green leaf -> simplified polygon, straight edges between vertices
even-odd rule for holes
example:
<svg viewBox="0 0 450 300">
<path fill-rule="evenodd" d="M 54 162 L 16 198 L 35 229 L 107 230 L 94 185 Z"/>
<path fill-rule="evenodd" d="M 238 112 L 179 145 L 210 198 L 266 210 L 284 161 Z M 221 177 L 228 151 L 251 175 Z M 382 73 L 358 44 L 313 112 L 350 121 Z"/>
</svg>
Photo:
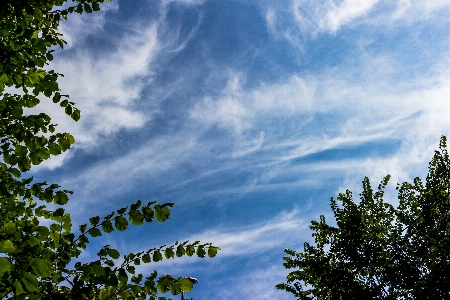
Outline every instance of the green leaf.
<svg viewBox="0 0 450 300">
<path fill-rule="evenodd" d="M 105 260 L 104 263 L 110 267 L 114 267 L 115 265 L 113 261 L 108 259 L 109 260 Z M 114 275 L 110 275 L 114 278 L 115 278 Z M 111 278 L 110 280 L 112 280 Z M 116 282 L 115 284 L 117 284 Z"/>
<path fill-rule="evenodd" d="M 144 217 L 142 213 L 140 211 L 136 210 L 130 210 L 129 215 L 129 219 L 133 225 L 138 225 L 136 226 L 142 225 L 144 221 Z"/>
<path fill-rule="evenodd" d="M 10 271 L 11 267 L 11 265 L 8 259 L 9 258 L 4 257 L 0 257 L 0 278 L 4 272 L 6 272 Z"/>
<path fill-rule="evenodd" d="M 32 85 L 36 84 L 40 82 L 40 78 L 38 74 L 33 72 L 29 72 L 27 75 L 27 77 L 31 83 Z"/>
<path fill-rule="evenodd" d="M 17 250 L 16 249 L 13 243 L 9 240 L 2 240 L 0 243 L 0 253 L 13 253 Z"/>
<path fill-rule="evenodd" d="M 193 287 L 193 282 L 187 278 L 183 278 L 179 280 L 177 284 L 178 284 L 180 289 L 185 292 L 189 292 L 192 291 Z"/>
<path fill-rule="evenodd" d="M 134 298 L 133 296 L 132 298 L 130 294 L 128 291 L 124 290 L 118 293 L 118 295 L 123 299 L 129 299 L 130 297 L 133 299 Z M 93 5 L 95 3 L 94 1 Z"/>
<path fill-rule="evenodd" d="M 33 11 L 33 13 L 34 17 L 38 20 L 42 20 L 43 15 L 41 10 L 39 8 L 35 8 Z"/>
<path fill-rule="evenodd" d="M 95 264 L 91 264 L 93 274 L 99 276 L 105 275 L 105 271 L 104 267 L 100 264 L 94 263 Z"/>
<path fill-rule="evenodd" d="M 66 138 L 70 144 L 74 144 L 75 143 L 75 139 L 70 133 L 66 133 L 64 134 Z"/>
<path fill-rule="evenodd" d="M 22 281 L 25 286 L 26 289 L 31 292 L 38 291 L 38 280 L 36 276 L 30 273 L 26 272 L 25 271 L 22 275 Z"/>
<path fill-rule="evenodd" d="M 12 168 L 9 170 L 11 174 L 15 176 L 16 178 L 20 178 L 21 174 L 20 170 L 16 168 Z"/>
<path fill-rule="evenodd" d="M 127 272 L 129 272 L 131 274 L 135 274 L 135 267 L 130 265 L 126 267 Z"/>
<path fill-rule="evenodd" d="M 92 226 L 96 226 L 99 222 L 100 218 L 99 216 L 96 216 L 89 218 L 90 223 Z"/>
<path fill-rule="evenodd" d="M 209 246 L 208 249 L 208 256 L 211 258 L 215 257 L 217 254 L 218 250 L 220 250 L 220 248 L 219 247 Z"/>
<path fill-rule="evenodd" d="M 21 75 L 17 75 L 13 77 L 15 78 L 13 79 L 15 79 L 17 84 L 21 85 L 23 82 L 22 77 Z"/>
<path fill-rule="evenodd" d="M 79 109 L 75 108 L 74 107 L 73 112 L 71 116 L 72 119 L 77 122 L 78 121 L 79 121 L 81 117 L 81 113 Z"/>
<path fill-rule="evenodd" d="M 19 295 L 25 293 L 25 289 L 24 291 L 22 284 L 18 281 L 15 281 L 13 284 L 13 285 L 16 295 Z"/>
<path fill-rule="evenodd" d="M 176 255 L 177 257 L 181 257 L 181 256 L 185 255 L 186 252 L 183 246 L 181 244 L 177 246 Z"/>
<path fill-rule="evenodd" d="M 65 192 L 61 191 L 57 191 L 55 195 L 54 201 L 53 201 L 54 203 L 59 205 L 63 205 L 67 204 L 68 200 L 69 200 L 68 197 Z"/>
<path fill-rule="evenodd" d="M 97 228 L 91 228 L 88 232 L 90 236 L 95 237 L 102 236 L 102 235 L 101 231 Z"/>
<path fill-rule="evenodd" d="M 67 105 L 65 108 L 65 113 L 70 116 L 72 115 L 73 110 L 71 105 Z"/>
<path fill-rule="evenodd" d="M 114 230 L 113 226 L 111 222 L 112 221 L 106 220 L 104 220 L 101 225 L 102 226 L 102 230 L 107 233 L 113 232 Z"/>
<path fill-rule="evenodd" d="M 83 6 L 80 4 L 76 6 L 75 11 L 80 14 L 82 14 L 83 10 Z"/>
<path fill-rule="evenodd" d="M 174 252 L 172 248 L 166 248 L 164 252 L 164 256 L 168 259 L 170 258 L 174 258 Z"/>
<path fill-rule="evenodd" d="M 128 280 L 128 276 L 124 268 L 119 268 L 118 271 L 118 277 L 121 282 L 123 281 L 127 282 Z"/>
<path fill-rule="evenodd" d="M 80 225 L 79 228 L 82 233 L 86 232 L 87 226 L 86 224 L 82 224 L 84 225 Z"/>
<path fill-rule="evenodd" d="M 22 172 L 29 171 L 31 169 L 31 165 L 29 160 L 23 159 L 22 159 L 18 162 L 18 166 L 21 172 L 22 170 Z"/>
<path fill-rule="evenodd" d="M 55 156 L 61 154 L 61 149 L 59 145 L 54 143 L 53 143 L 48 146 L 48 147 L 50 154 L 55 155 Z"/>
<path fill-rule="evenodd" d="M 168 275 L 164 275 L 157 279 L 157 288 L 159 292 L 164 293 L 168 292 L 170 289 L 170 287 L 177 281 L 171 275 L 167 274 Z"/>
<path fill-rule="evenodd" d="M 17 224 L 13 222 L 10 222 L 6 223 L 2 223 L 5 224 L 1 227 L 0 228 L 0 234 L 11 234 L 15 233 L 18 229 L 16 225 Z"/>
<path fill-rule="evenodd" d="M 199 245 L 197 248 L 197 252 L 196 252 L 198 257 L 204 258 L 206 256 L 206 252 L 203 245 Z"/>
<path fill-rule="evenodd" d="M 191 256 L 195 253 L 195 246 L 191 244 L 192 245 L 187 245 L 186 248 L 186 255 Z"/>
<path fill-rule="evenodd" d="M 110 297 L 110 294 L 108 290 L 106 289 L 101 289 L 99 295 L 99 299 L 101 300 L 106 299 Z"/>
<path fill-rule="evenodd" d="M 69 104 L 69 100 L 65 99 L 66 100 L 61 101 L 60 105 L 61 107 L 65 107 Z"/>
<path fill-rule="evenodd" d="M 88 13 L 92 13 L 92 10 L 91 6 L 87 3 L 85 3 L 84 6 L 84 11 Z"/>
<path fill-rule="evenodd" d="M 52 99 L 53 102 L 56 103 L 60 102 L 61 98 L 61 94 L 58 92 L 56 92 Z"/>
<path fill-rule="evenodd" d="M 137 210 L 141 205 L 141 200 L 138 200 L 137 202 L 131 205 L 130 206 L 130 210 Z"/>
<path fill-rule="evenodd" d="M 9 79 L 7 75 L 6 74 L 2 74 L 0 77 L 0 84 L 5 84 L 9 82 Z"/>
<path fill-rule="evenodd" d="M 50 261 L 39 258 L 33 258 L 30 262 L 30 266 L 31 266 L 35 274 L 39 277 L 47 277 L 51 275 L 52 273 L 52 262 Z"/>
<path fill-rule="evenodd" d="M 99 6 L 98 2 L 92 2 L 92 9 L 95 11 L 99 11 L 100 10 L 100 6 Z"/>
<path fill-rule="evenodd" d="M 28 152 L 28 151 L 27 147 L 20 145 L 16 145 L 15 148 L 15 153 L 18 157 L 22 157 L 21 158 L 26 156 Z"/>
<path fill-rule="evenodd" d="M 116 249 L 108 249 L 108 255 L 114 259 L 118 259 L 120 256 L 119 250 L 118 252 Z"/>
<path fill-rule="evenodd" d="M 121 215 L 124 214 L 128 207 L 129 206 L 125 207 L 124 207 L 118 210 L 117 209 L 117 213 Z"/>
<path fill-rule="evenodd" d="M 122 231 L 126 230 L 128 227 L 128 221 L 122 216 L 117 216 L 113 219 L 115 219 L 115 226 L 117 230 Z"/>
<path fill-rule="evenodd" d="M 170 210 L 167 207 L 159 205 L 155 205 L 154 210 L 155 208 L 155 215 L 156 219 L 160 222 L 164 222 L 165 221 L 169 218 L 170 214 Z"/>
<path fill-rule="evenodd" d="M 65 210 L 63 208 L 59 208 L 53 212 L 53 216 L 56 217 L 62 217 L 64 214 Z"/>
<path fill-rule="evenodd" d="M 145 263 L 149 263 L 151 262 L 151 258 L 149 254 L 147 253 L 142 256 L 142 261 Z"/>
<path fill-rule="evenodd" d="M 61 138 L 58 140 L 59 146 L 62 152 L 64 152 L 70 148 L 70 144 L 68 140 L 64 138 Z"/>
<path fill-rule="evenodd" d="M 154 212 L 152 208 L 148 207 L 143 207 L 142 210 L 143 215 L 147 223 L 148 222 L 152 222 L 154 217 Z"/>
<path fill-rule="evenodd" d="M 154 250 L 153 257 L 153 261 L 157 262 L 162 260 L 163 258 L 163 257 L 160 251 L 156 250 L 155 252 Z"/>
</svg>

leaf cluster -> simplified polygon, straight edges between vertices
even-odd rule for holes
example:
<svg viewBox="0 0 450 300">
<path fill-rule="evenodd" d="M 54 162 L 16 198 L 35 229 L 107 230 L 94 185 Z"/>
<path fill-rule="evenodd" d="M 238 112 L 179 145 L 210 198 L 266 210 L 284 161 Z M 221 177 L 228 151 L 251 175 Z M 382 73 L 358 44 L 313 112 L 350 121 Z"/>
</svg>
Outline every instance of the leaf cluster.
<svg viewBox="0 0 450 300">
<path fill-rule="evenodd" d="M 171 291 L 174 295 L 192 290 L 194 282 L 185 277 L 175 278 L 167 274 L 158 277 L 156 271 L 146 277 L 136 272 L 136 267 L 142 263 L 149 263 L 182 256 L 214 257 L 220 249 L 209 243 L 203 244 L 198 241 L 192 243 L 188 241 L 121 256 L 118 250 L 106 245 L 98 253 L 98 259 L 88 262 L 77 260 L 82 252 L 86 250 L 90 239 L 116 231 L 126 231 L 130 224 L 137 226 L 155 221 L 163 222 L 169 219 L 173 203 L 159 204 L 151 202 L 144 205 L 140 200 L 129 206 L 119 209 L 104 217 L 96 216 L 89 218 L 89 223 L 78 226 L 79 233 L 74 232 L 70 215 L 65 209 L 59 206 L 67 203 L 72 192 L 54 183 L 36 182 L 27 173 L 33 165 L 38 165 L 43 161 L 69 150 L 76 140 L 70 133 L 58 133 L 49 116 L 43 113 L 26 114 L 26 109 L 37 107 L 41 98 L 48 98 L 61 107 L 75 121 L 80 120 L 80 112 L 68 96 L 61 93 L 57 80 L 62 75 L 46 67 L 53 58 L 55 47 L 63 47 L 65 42 L 58 30 L 59 22 L 75 12 L 80 14 L 98 11 L 103 0 L 72 0 L 70 5 L 67 0 L 1 0 L 0 5 L 0 225 L 0 298 L 30 299 L 166 299 L 158 295 Z M 57 209 L 48 209 L 44 203 L 51 203 Z"/>
<path fill-rule="evenodd" d="M 363 191 L 360 195 L 360 202 L 353 200 L 352 193 L 347 190 L 345 194 L 339 194 L 337 201 L 331 198 L 331 205 L 337 226 L 328 225 L 323 214 L 318 222 L 313 220 L 310 227 L 313 233 L 315 244 L 305 243 L 303 252 L 286 249 L 285 267 L 294 270 L 288 274 L 286 283 L 278 284 L 277 288 L 291 293 L 299 299 L 448 299 L 450 294 L 450 163 L 446 145 L 446 137 L 442 137 L 439 148 L 429 165 L 429 170 L 425 186 L 419 178 L 415 178 L 413 183 L 404 183 L 397 186 L 399 206 L 395 208 L 383 200 L 384 190 L 389 180 L 389 175 L 384 178 L 375 193 L 367 177 L 363 180 Z"/>
</svg>

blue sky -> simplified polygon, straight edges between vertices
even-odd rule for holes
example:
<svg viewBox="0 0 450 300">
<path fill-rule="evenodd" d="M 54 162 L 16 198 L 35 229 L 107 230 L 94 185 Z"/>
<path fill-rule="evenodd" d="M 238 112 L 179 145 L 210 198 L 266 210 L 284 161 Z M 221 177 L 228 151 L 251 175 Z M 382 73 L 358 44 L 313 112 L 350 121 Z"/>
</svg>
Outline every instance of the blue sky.
<svg viewBox="0 0 450 300">
<path fill-rule="evenodd" d="M 176 276 L 195 276 L 200 282 L 188 296 L 197 299 L 292 299 L 290 294 L 275 290 L 275 284 L 283 282 L 288 271 L 282 267 L 283 249 L 287 247 L 300 251 L 305 241 L 311 240 L 309 222 L 324 213 L 330 219 L 329 199 L 349 188 L 357 197 L 364 176 L 369 176 L 375 187 L 386 174 L 393 175 L 386 200 L 396 203 L 395 184 L 423 176 L 441 135 L 448 135 L 450 126 L 450 34 L 450 0 L 357 1 L 251 0 L 146 0 L 126 1 L 115 0 L 102 6 L 102 11 L 91 15 L 74 15 L 60 27 L 69 45 L 62 51 L 58 50 L 50 67 L 65 75 L 60 85 L 82 111 L 82 119 L 74 124 L 59 108 L 47 102 L 39 108 L 49 113 L 60 130 L 71 132 L 78 142 L 68 153 L 46 162 L 32 171 L 36 177 L 59 183 L 75 192 L 68 206 L 76 224 L 94 215 L 102 215 L 138 200 L 175 203 L 170 221 L 133 228 L 124 234 L 113 234 L 97 240 L 82 259 L 89 259 L 104 244 L 110 244 L 122 252 L 137 251 L 188 239 L 214 243 L 223 249 L 215 259 L 186 258 L 145 265 L 140 269 L 148 275 L 153 269 Z"/>
</svg>

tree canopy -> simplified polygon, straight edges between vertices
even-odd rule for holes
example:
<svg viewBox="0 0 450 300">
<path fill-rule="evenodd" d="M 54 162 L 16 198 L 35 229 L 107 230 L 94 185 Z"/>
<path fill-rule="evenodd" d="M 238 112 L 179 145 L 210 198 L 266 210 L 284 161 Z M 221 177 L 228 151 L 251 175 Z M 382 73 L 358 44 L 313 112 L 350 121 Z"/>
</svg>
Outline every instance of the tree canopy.
<svg viewBox="0 0 450 300">
<path fill-rule="evenodd" d="M 38 105 L 43 98 L 47 98 L 60 105 L 67 115 L 77 122 L 80 118 L 80 112 L 68 96 L 61 93 L 58 84 L 58 78 L 63 75 L 45 67 L 53 58 L 52 53 L 59 47 L 63 48 L 65 42 L 58 30 L 60 22 L 74 12 L 81 14 L 99 11 L 102 0 L 49 0 L 2 0 L 0 4 L 0 164 L 0 297 L 19 299 L 131 299 L 139 298 L 166 299 L 158 295 L 169 291 L 174 295 L 191 290 L 195 282 L 188 277 L 175 278 L 168 274 L 160 276 L 155 272 L 146 277 L 135 272 L 137 265 L 183 256 L 215 257 L 219 248 L 209 243 L 191 242 L 176 242 L 172 245 L 152 248 L 146 251 L 131 253 L 121 256 L 118 250 L 106 245 L 97 253 L 98 259 L 88 262 L 76 260 L 86 250 L 90 239 L 115 231 L 126 231 L 130 223 L 137 226 L 157 220 L 163 222 L 169 219 L 172 203 L 158 204 L 154 202 L 144 203 L 139 200 L 134 204 L 118 209 L 103 217 L 92 216 L 86 224 L 80 225 L 78 231 L 73 230 L 70 214 L 60 206 L 67 203 L 72 192 L 62 188 L 58 183 L 37 182 L 27 173 L 33 165 L 38 165 L 43 161 L 67 151 L 76 141 L 70 133 L 58 133 L 48 114 L 26 114 L 24 110 Z M 48 209 L 44 203 L 56 204 L 56 209 Z M 43 219 L 48 225 L 41 225 Z"/>
<path fill-rule="evenodd" d="M 373 191 L 368 178 L 364 179 L 359 201 L 355 201 L 350 191 L 340 194 L 336 200 L 331 197 L 331 206 L 337 226 L 327 224 L 323 215 L 310 226 L 316 244 L 305 243 L 303 252 L 286 249 L 285 267 L 294 270 L 288 274 L 286 283 L 278 284 L 277 288 L 291 293 L 299 299 L 449 299 L 450 295 L 450 163 L 446 143 L 446 138 L 442 136 L 439 149 L 429 164 L 429 170 L 425 184 L 417 177 L 412 183 L 405 182 L 397 186 L 399 204 L 397 208 L 384 200 L 384 190 L 390 178 L 386 176 L 379 186 L 377 191 Z"/>
</svg>

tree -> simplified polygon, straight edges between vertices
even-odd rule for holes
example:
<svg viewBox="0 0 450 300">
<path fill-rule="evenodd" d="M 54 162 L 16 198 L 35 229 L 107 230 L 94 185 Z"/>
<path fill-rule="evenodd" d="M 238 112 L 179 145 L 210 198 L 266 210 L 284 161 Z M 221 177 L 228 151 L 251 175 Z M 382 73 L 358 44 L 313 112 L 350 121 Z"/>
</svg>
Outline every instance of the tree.
<svg viewBox="0 0 450 300">
<path fill-rule="evenodd" d="M 359 203 L 353 200 L 352 193 L 348 190 L 337 198 L 339 202 L 331 198 L 331 204 L 337 227 L 327 224 L 323 215 L 310 226 L 315 245 L 305 243 L 303 252 L 285 249 L 284 267 L 297 269 L 288 274 L 287 283 L 277 284 L 277 288 L 291 293 L 299 299 L 450 299 L 450 163 L 446 145 L 446 138 L 442 136 L 439 147 L 430 163 L 425 185 L 416 177 L 412 183 L 406 182 L 397 186 L 399 203 L 397 208 L 383 201 L 384 190 L 391 176 L 386 176 L 378 187 L 378 191 L 373 192 L 368 178 L 364 179 Z"/>
<path fill-rule="evenodd" d="M 146 251 L 124 255 L 119 263 L 120 253 L 106 244 L 98 253 L 98 259 L 90 262 L 75 261 L 86 248 L 90 239 L 115 230 L 125 231 L 130 223 L 137 226 L 156 220 L 162 222 L 168 220 L 173 203 L 157 204 L 153 202 L 143 204 L 140 200 L 129 206 L 121 208 L 103 217 L 95 216 L 89 219 L 89 224 L 79 225 L 79 233 L 73 232 L 70 214 L 61 206 L 67 203 L 71 192 L 54 183 L 37 182 L 26 174 L 33 165 L 38 165 L 43 161 L 68 150 L 75 141 L 73 136 L 68 133 L 57 133 L 49 115 L 43 114 L 25 114 L 23 109 L 35 107 L 40 102 L 40 98 L 48 98 L 61 106 L 70 117 L 76 121 L 80 120 L 80 112 L 66 95 L 61 94 L 57 80 L 62 74 L 44 68 L 52 58 L 55 46 L 63 47 L 65 43 L 57 29 L 60 21 L 72 13 L 90 13 L 99 9 L 104 0 L 72 0 L 72 6 L 65 0 L 1 0 L 0 6 L 0 153 L 2 158 L 0 162 L 0 297 L 19 299 L 133 299 L 137 298 L 166 299 L 158 294 L 170 291 L 174 295 L 192 290 L 194 282 L 187 277 L 175 278 L 169 275 L 158 276 L 156 271 L 146 277 L 136 273 L 135 266 L 141 263 L 157 262 L 163 259 L 193 255 L 214 257 L 219 249 L 210 243 L 202 244 L 198 241 L 191 243 L 185 242 L 153 248 Z M 56 204 L 56 209 L 47 209 L 45 203 Z M 51 222 L 47 227 L 39 222 L 43 219 Z"/>
</svg>

